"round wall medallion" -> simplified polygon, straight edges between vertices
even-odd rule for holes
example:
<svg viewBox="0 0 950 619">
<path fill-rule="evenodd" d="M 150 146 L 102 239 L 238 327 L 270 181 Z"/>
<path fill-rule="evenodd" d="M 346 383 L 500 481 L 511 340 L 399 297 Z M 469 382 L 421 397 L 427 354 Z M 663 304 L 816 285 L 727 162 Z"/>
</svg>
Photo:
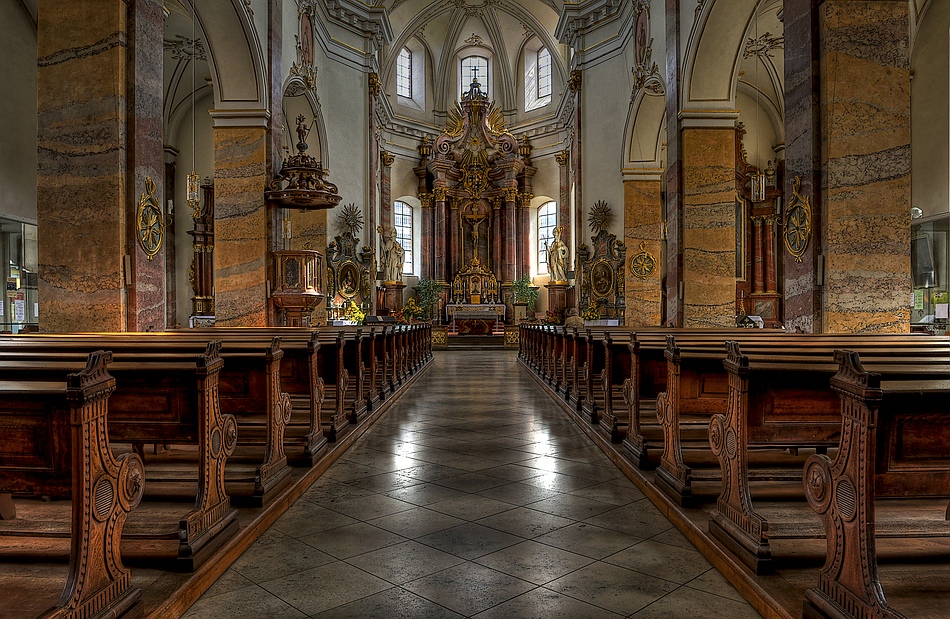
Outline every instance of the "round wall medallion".
<svg viewBox="0 0 950 619">
<path fill-rule="evenodd" d="M 641 241 L 639 245 L 639 252 L 630 258 L 628 264 L 628 268 L 633 275 L 641 279 L 645 279 L 654 273 L 657 265 L 657 260 L 651 253 L 645 250 L 645 242 Z"/>
</svg>

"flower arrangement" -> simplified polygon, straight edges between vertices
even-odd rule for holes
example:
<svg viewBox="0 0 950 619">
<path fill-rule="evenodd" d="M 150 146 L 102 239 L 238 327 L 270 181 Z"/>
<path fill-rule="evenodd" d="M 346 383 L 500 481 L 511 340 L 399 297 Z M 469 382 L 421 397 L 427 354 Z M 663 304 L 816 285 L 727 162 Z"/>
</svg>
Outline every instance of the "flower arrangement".
<svg viewBox="0 0 950 619">
<path fill-rule="evenodd" d="M 599 320 L 601 316 L 600 315 L 599 309 L 592 299 L 587 309 L 583 311 L 582 317 L 585 321 L 592 320 Z"/>
<path fill-rule="evenodd" d="M 346 308 L 345 313 L 346 319 L 354 322 L 358 324 L 361 324 L 365 317 L 365 312 L 361 310 L 359 306 L 355 302 L 351 300 Z"/>
<path fill-rule="evenodd" d="M 398 313 L 398 320 L 403 323 L 410 323 L 414 320 L 420 319 L 425 315 L 425 310 L 417 304 L 414 297 L 410 297 L 402 309 Z"/>
<path fill-rule="evenodd" d="M 552 310 L 546 310 L 544 317 L 540 320 L 544 324 L 550 324 L 557 325 L 561 324 L 561 320 L 558 311 Z"/>
</svg>

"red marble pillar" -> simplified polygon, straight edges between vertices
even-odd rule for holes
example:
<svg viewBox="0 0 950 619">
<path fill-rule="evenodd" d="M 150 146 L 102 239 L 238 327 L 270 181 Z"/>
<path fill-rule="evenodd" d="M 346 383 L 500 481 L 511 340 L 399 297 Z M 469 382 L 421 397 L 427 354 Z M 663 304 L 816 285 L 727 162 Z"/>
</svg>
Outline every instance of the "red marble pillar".
<svg viewBox="0 0 950 619">
<path fill-rule="evenodd" d="M 433 202 L 432 194 L 426 193 L 420 196 L 422 207 L 421 267 L 420 273 L 423 278 L 432 279 L 434 275 L 434 234 L 435 224 Z"/>
<path fill-rule="evenodd" d="M 531 226 L 531 211 L 530 206 L 531 194 L 520 194 L 518 200 L 518 213 L 520 217 L 520 229 L 518 245 L 519 261 L 520 263 L 519 276 L 528 275 L 530 278 L 531 270 L 530 234 Z"/>
<path fill-rule="evenodd" d="M 449 211 L 449 220 L 448 224 L 450 264 L 448 272 L 449 279 L 452 279 L 461 267 L 461 251 L 462 237 L 460 227 L 460 217 L 458 204 L 456 200 L 450 200 L 448 205 Z"/>
<path fill-rule="evenodd" d="M 764 281 L 763 230 L 763 217 L 753 217 L 753 244 L 752 248 L 753 258 L 753 293 L 759 293 L 764 291 Z"/>
<path fill-rule="evenodd" d="M 775 265 L 775 216 L 773 215 L 765 218 L 765 232 L 764 236 L 765 246 L 764 250 L 765 266 L 765 291 L 771 293 L 775 293 L 777 280 Z"/>
<path fill-rule="evenodd" d="M 502 227 L 503 213 L 499 199 L 492 199 L 492 229 L 491 252 L 491 263 L 490 268 L 500 282 L 504 280 L 503 258 L 504 244 L 503 246 Z"/>
<path fill-rule="evenodd" d="M 434 253 L 434 271 L 433 275 L 435 280 L 441 282 L 446 282 L 447 260 L 447 220 L 446 215 L 447 189 L 438 186 L 434 191 L 434 240 L 435 244 Z"/>
<path fill-rule="evenodd" d="M 505 210 L 505 249 L 504 282 L 513 282 L 518 276 L 517 271 L 518 265 L 517 242 L 517 212 L 516 210 L 517 188 L 504 188 Z"/>
</svg>

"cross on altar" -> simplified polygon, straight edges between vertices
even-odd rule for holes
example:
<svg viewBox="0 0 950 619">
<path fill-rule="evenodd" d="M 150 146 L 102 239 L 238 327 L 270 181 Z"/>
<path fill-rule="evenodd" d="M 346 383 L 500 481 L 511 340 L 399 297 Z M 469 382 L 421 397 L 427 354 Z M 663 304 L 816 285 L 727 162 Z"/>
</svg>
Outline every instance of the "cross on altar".
<svg viewBox="0 0 950 619">
<path fill-rule="evenodd" d="M 472 74 L 472 78 L 473 82 L 477 81 L 478 75 L 478 65 L 474 65 L 470 67 Z"/>
</svg>

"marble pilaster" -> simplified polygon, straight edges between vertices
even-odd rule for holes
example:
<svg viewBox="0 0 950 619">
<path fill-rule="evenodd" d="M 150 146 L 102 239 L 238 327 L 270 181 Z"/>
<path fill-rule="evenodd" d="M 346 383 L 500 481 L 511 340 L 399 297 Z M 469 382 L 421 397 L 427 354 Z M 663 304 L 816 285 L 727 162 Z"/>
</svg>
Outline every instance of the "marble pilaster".
<svg viewBox="0 0 950 619">
<path fill-rule="evenodd" d="M 683 249 L 682 190 L 683 186 L 682 163 L 681 123 L 679 119 L 681 88 L 679 69 L 682 65 L 680 33 L 680 0 L 665 0 L 666 79 L 665 86 L 667 129 L 666 208 L 667 235 L 666 292 L 665 320 L 669 324 L 683 327 L 683 306 L 679 294 L 679 286 L 683 279 Z"/>
<path fill-rule="evenodd" d="M 786 250 L 780 240 L 777 249 L 783 272 L 783 323 L 788 331 L 821 332 L 821 291 L 817 276 L 818 257 L 821 252 L 821 242 L 818 232 L 821 228 L 820 133 L 820 122 L 818 92 L 819 69 L 818 34 L 818 14 L 815 0 L 784 0 L 784 23 L 785 131 L 786 135 L 784 205 L 792 204 L 796 176 L 801 180 L 800 194 L 807 198 L 812 208 L 813 235 L 799 262 Z M 779 221 L 779 231 L 784 222 Z"/>
<path fill-rule="evenodd" d="M 264 199 L 267 137 L 265 127 L 215 126 L 214 132 L 215 200 L 215 291 L 217 324 L 223 326 L 265 326 L 267 322 L 266 288 L 267 272 L 265 261 L 268 254 L 268 219 Z"/>
<path fill-rule="evenodd" d="M 291 213 L 292 236 L 290 249 L 300 250 L 304 249 L 320 251 L 325 256 L 328 241 L 327 236 L 327 218 L 329 210 L 300 211 L 296 210 Z M 326 324 L 327 318 L 326 300 L 324 299 L 313 311 L 311 315 L 311 324 L 315 326 L 321 326 Z"/>
<path fill-rule="evenodd" d="M 392 174 L 392 168 L 395 158 L 393 154 L 387 151 L 380 151 L 380 158 L 381 165 L 380 176 L 380 225 L 387 230 L 393 227 Z"/>
<path fill-rule="evenodd" d="M 38 177 L 37 201 L 39 292 L 43 307 L 40 317 L 40 329 L 52 332 L 79 331 L 122 331 L 128 328 L 127 302 L 123 258 L 130 250 L 128 211 L 132 199 L 128 175 L 127 112 L 127 76 L 126 72 L 128 32 L 126 3 L 118 0 L 110 2 L 40 2 L 37 27 Z"/>
<path fill-rule="evenodd" d="M 516 198 L 517 190 L 513 188 L 505 190 L 505 206 L 504 210 L 505 222 L 505 254 L 504 277 L 504 282 L 512 282 L 518 277 L 517 232 L 517 217 Z"/>
<path fill-rule="evenodd" d="M 154 200 L 161 212 L 165 212 L 164 188 L 165 170 L 164 158 L 163 85 L 162 81 L 164 16 L 161 0 L 135 0 L 130 3 L 129 24 L 131 53 L 129 67 L 129 117 L 128 138 L 131 152 L 130 177 L 132 184 L 128 206 L 131 226 L 129 233 L 134 239 L 136 232 L 136 215 L 139 201 L 146 192 L 147 178 L 155 183 Z M 150 260 L 136 241 L 131 257 L 132 279 L 130 283 L 128 299 L 128 329 L 135 331 L 163 331 L 166 325 L 165 262 L 170 236 L 166 230 L 162 249 Z"/>
<path fill-rule="evenodd" d="M 682 254 L 683 258 L 683 327 L 725 327 L 734 326 L 736 286 L 735 275 L 736 234 L 735 229 L 735 135 L 733 129 L 715 128 L 684 128 L 682 132 L 683 224 Z"/>
<path fill-rule="evenodd" d="M 431 280 L 434 276 L 434 246 L 435 212 L 432 195 L 423 196 L 422 202 L 421 259 L 421 277 Z"/>
<path fill-rule="evenodd" d="M 443 198 L 435 201 L 434 210 L 434 240 L 435 244 L 434 263 L 434 280 L 441 282 L 445 282 L 447 278 L 447 219 L 446 215 L 447 205 L 447 200 L 444 196 Z"/>
<path fill-rule="evenodd" d="M 561 240 L 570 248 L 573 247 L 572 242 L 570 211 L 570 171 L 568 166 L 570 162 L 570 152 L 566 150 L 557 153 L 555 157 L 559 167 L 559 188 L 557 225 L 562 226 Z"/>
<path fill-rule="evenodd" d="M 910 107 L 909 16 L 907 3 L 897 0 L 827 0 L 820 5 L 821 95 L 823 174 L 825 185 L 822 197 L 825 218 L 822 244 L 825 257 L 823 319 L 824 332 L 905 332 L 909 330 L 911 285 L 910 276 Z"/>
<path fill-rule="evenodd" d="M 627 261 L 625 268 L 625 325 L 632 327 L 661 325 L 663 294 L 661 272 L 662 247 L 661 242 L 662 217 L 661 181 L 659 171 L 652 175 L 642 175 L 638 178 L 624 179 L 624 231 Z M 631 260 L 642 251 L 650 254 L 655 260 L 653 272 L 644 278 L 637 276 L 630 267 Z"/>
</svg>

